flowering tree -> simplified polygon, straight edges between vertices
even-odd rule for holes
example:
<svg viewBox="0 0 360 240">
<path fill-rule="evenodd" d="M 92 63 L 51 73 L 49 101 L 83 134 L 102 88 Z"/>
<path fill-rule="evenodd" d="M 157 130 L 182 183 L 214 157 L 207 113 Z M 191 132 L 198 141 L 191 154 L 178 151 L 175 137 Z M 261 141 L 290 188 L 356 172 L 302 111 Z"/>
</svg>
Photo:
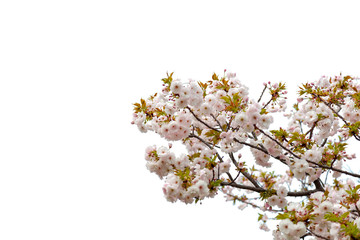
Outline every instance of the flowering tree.
<svg viewBox="0 0 360 240">
<path fill-rule="evenodd" d="M 290 112 L 286 112 L 286 89 L 284 83 L 264 83 L 263 89 L 257 100 L 249 98 L 247 87 L 236 78 L 236 74 L 225 72 L 223 77 L 213 74 L 212 79 L 206 82 L 198 82 L 191 80 L 185 83 L 173 78 L 173 72 L 164 78 L 162 91 L 134 104 L 133 122 L 141 132 L 153 131 L 170 142 L 177 141 L 185 145 L 187 152 L 177 156 L 171 151 L 172 143 L 167 146 L 149 146 L 146 150 L 145 158 L 147 168 L 164 180 L 163 192 L 167 201 L 174 202 L 178 200 L 189 204 L 213 197 L 221 191 L 227 200 L 239 205 L 240 210 L 250 205 L 259 210 L 260 228 L 269 232 L 267 223 L 271 218 L 279 223 L 273 231 L 274 239 L 304 239 L 308 237 L 315 239 L 360 239 L 360 184 L 357 184 L 360 175 L 344 168 L 344 162 L 354 159 L 356 155 L 347 153 L 347 141 L 360 141 L 360 85 L 354 77 L 348 76 L 322 77 L 316 82 L 303 84 L 299 89 L 297 101 Z M 288 124 L 277 129 L 269 130 L 275 116 L 280 118 L 282 113 Z"/>
</svg>

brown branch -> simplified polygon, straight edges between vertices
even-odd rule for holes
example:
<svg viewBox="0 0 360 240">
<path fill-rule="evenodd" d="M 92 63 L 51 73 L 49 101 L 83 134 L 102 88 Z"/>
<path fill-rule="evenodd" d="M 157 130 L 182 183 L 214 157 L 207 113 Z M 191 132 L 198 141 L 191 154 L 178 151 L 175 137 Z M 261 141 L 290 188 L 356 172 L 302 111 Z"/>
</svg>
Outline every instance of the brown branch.
<svg viewBox="0 0 360 240">
<path fill-rule="evenodd" d="M 329 103 L 328 103 L 319 96 L 315 94 L 314 94 L 316 97 L 317 98 L 322 102 L 336 115 L 348 126 L 349 126 L 349 123 L 337 112 L 331 107 Z"/>
<path fill-rule="evenodd" d="M 310 134 L 309 139 L 311 139 L 312 138 L 313 132 L 316 126 L 319 121 L 319 119 L 318 119 L 313 123 L 313 127 L 312 125 L 311 129 L 310 129 L 305 133 L 305 137 L 309 132 Z"/>
<path fill-rule="evenodd" d="M 334 171 L 340 172 L 345 174 L 359 178 L 360 178 L 360 175 L 358 174 L 353 173 L 331 167 L 330 167 L 305 159 L 307 162 L 312 163 L 318 166 L 326 169 L 330 169 Z M 290 150 L 285 147 L 279 142 L 275 139 L 270 136 L 271 135 L 266 134 L 263 130 L 259 129 L 256 125 L 253 126 L 266 136 L 268 137 L 275 142 L 281 147 L 292 155 L 298 159 L 302 159 L 301 158 Z M 315 185 L 319 190 L 324 191 L 323 187 L 319 179 L 317 179 L 314 183 Z"/>
<path fill-rule="evenodd" d="M 282 163 L 286 165 L 287 165 L 285 161 L 286 160 L 281 159 L 280 157 L 276 157 L 269 154 L 269 152 L 264 148 L 266 147 L 261 148 L 251 144 L 237 140 L 235 137 L 234 140 L 235 141 L 239 143 L 250 147 L 256 149 L 265 153 L 266 154 L 267 154 L 272 157 L 278 160 Z"/>
<path fill-rule="evenodd" d="M 238 164 L 235 159 L 233 153 L 228 153 L 229 156 L 232 162 L 237 169 L 238 165 Z"/>
<path fill-rule="evenodd" d="M 234 183 L 240 175 L 241 173 L 241 171 L 239 171 L 237 175 L 231 182 L 232 183 Z"/>
<path fill-rule="evenodd" d="M 300 157 L 284 146 L 282 144 L 272 137 L 264 132 L 264 131 L 259 128 L 254 124 L 254 128 L 258 130 L 263 134 L 269 138 L 273 141 L 276 142 L 279 146 L 292 155 L 298 159 L 302 159 Z"/>
<path fill-rule="evenodd" d="M 260 193 L 263 192 L 267 191 L 268 190 L 261 187 L 255 187 L 239 184 L 232 182 L 222 182 L 221 185 L 224 186 L 231 186 L 240 189 L 249 190 Z M 294 192 L 288 192 L 287 196 L 298 197 L 307 196 L 309 196 L 313 193 L 321 191 L 319 189 L 315 189 L 313 190 L 304 191 Z"/>
<path fill-rule="evenodd" d="M 358 174 L 353 173 L 331 167 L 314 162 L 306 159 L 304 159 L 308 162 L 316 165 L 322 168 L 329 169 L 349 175 L 355 177 L 360 178 L 360 175 Z M 285 147 L 275 139 L 270 136 L 260 129 L 255 125 L 253 126 L 266 136 L 268 137 L 275 142 L 281 147 L 295 157 L 299 159 L 301 159 L 301 158 L 290 150 Z"/>
<path fill-rule="evenodd" d="M 358 174 L 353 173 L 349 172 L 339 169 L 331 167 L 324 165 L 308 160 L 305 160 L 308 162 L 318 166 L 322 168 L 323 168 L 335 171 L 348 175 L 355 177 L 360 178 L 360 175 Z"/>
<path fill-rule="evenodd" d="M 273 96 L 264 106 L 262 109 L 264 109 L 270 104 L 273 99 Z"/>
<path fill-rule="evenodd" d="M 299 159 L 301 159 L 300 157 L 287 148 L 285 147 L 279 142 L 275 139 L 270 136 L 271 135 L 266 134 L 263 130 L 259 129 L 255 124 L 254 127 L 260 131 L 263 134 L 269 138 L 273 141 L 275 142 L 281 147 L 289 153 Z M 317 190 L 320 191 L 324 192 L 325 191 L 322 185 L 322 183 L 320 179 L 319 178 L 315 180 L 314 183 Z M 308 161 L 307 159 L 306 161 Z"/>
<path fill-rule="evenodd" d="M 224 130 L 221 125 L 217 118 L 212 114 L 210 114 L 211 118 L 212 116 L 213 118 L 217 123 L 221 129 L 223 132 Z"/>
<path fill-rule="evenodd" d="M 198 136 L 194 134 L 190 134 L 189 137 L 191 138 L 195 138 L 197 139 L 206 145 L 208 148 L 213 149 L 214 149 L 214 146 L 210 145 L 210 143 L 205 141 L 205 140 Z"/>
<path fill-rule="evenodd" d="M 246 171 L 242 169 L 240 169 L 239 172 L 241 172 L 255 187 L 260 188 L 261 188 L 261 187 L 255 179 Z M 233 155 L 233 153 L 229 153 L 229 155 L 235 166 L 237 167 L 239 167 L 235 165 L 237 165 L 235 159 Z"/>
<path fill-rule="evenodd" d="M 203 121 L 197 116 L 196 115 L 189 107 L 186 107 L 192 114 L 196 119 L 207 127 L 215 131 L 220 132 L 219 130 L 213 127 L 212 127 Z"/>
<path fill-rule="evenodd" d="M 263 211 L 272 212 L 277 212 L 275 213 L 282 212 L 282 210 L 277 210 L 266 208 L 268 209 L 263 209 L 263 207 L 261 207 L 249 201 L 244 200 L 239 197 L 238 196 L 227 193 L 223 193 L 225 194 L 233 198 L 233 199 L 249 205 L 253 207 L 253 208 L 257 208 Z M 249 198 L 248 200 L 250 200 Z"/>
<path fill-rule="evenodd" d="M 252 145 L 248 143 L 241 141 L 240 141 L 235 138 L 233 139 L 234 141 L 239 143 L 250 147 L 258 150 L 270 155 L 266 149 L 261 148 L 254 145 Z"/>
<path fill-rule="evenodd" d="M 267 88 L 267 86 L 266 84 L 257 102 L 260 102 L 262 97 L 264 93 Z"/>
<path fill-rule="evenodd" d="M 245 142 L 240 141 L 235 138 L 234 137 L 234 141 L 239 142 L 237 143 L 243 144 L 252 148 L 256 149 L 265 153 L 278 160 L 284 164 L 287 165 L 285 161 L 279 157 L 277 157 L 270 155 L 266 149 L 263 149 L 258 147 Z M 323 192 L 325 191 L 321 183 L 320 179 L 318 179 L 314 181 L 315 186 L 318 191 L 322 191 Z M 259 185 L 255 185 L 255 180 L 254 182 L 252 181 L 247 177 L 256 187 L 260 187 Z M 245 174 L 244 176 L 246 177 Z"/>
<path fill-rule="evenodd" d="M 309 229 L 307 229 L 312 235 L 322 239 L 329 240 L 330 240 L 330 239 L 317 234 L 316 234 Z"/>
<path fill-rule="evenodd" d="M 324 147 L 327 142 L 328 138 L 325 138 L 322 144 L 321 143 L 321 147 Z"/>
</svg>

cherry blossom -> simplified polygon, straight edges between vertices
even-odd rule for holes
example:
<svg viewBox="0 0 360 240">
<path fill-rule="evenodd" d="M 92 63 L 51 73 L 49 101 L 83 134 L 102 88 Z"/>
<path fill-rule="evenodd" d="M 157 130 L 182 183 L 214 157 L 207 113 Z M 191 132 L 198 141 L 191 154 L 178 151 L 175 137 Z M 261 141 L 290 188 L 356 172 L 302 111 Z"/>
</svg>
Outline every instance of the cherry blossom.
<svg viewBox="0 0 360 240">
<path fill-rule="evenodd" d="M 230 201 L 241 209 L 251 206 L 259 212 L 259 228 L 269 232 L 268 221 L 274 221 L 278 224 L 272 233 L 274 239 L 360 239 L 360 174 L 346 168 L 348 161 L 355 161 L 356 156 L 347 149 L 349 140 L 360 141 L 360 85 L 355 77 L 339 75 L 334 77 L 321 76 L 319 80 L 303 84 L 299 87 L 297 101 L 288 109 L 286 85 L 281 82 L 265 82 L 259 97 L 249 96 L 249 90 L 235 74 L 224 70 L 224 76 L 213 74 L 210 80 L 204 82 L 192 80 L 183 83 L 180 79 L 173 79 L 173 72 L 162 79 L 163 85 L 161 91 L 134 104 L 133 123 L 143 134 L 151 130 L 171 143 L 167 147 L 153 145 L 146 148 L 145 152 L 146 168 L 164 181 L 163 192 L 166 199 L 171 202 L 181 201 L 188 205 L 222 194 L 226 201 Z M 172 151 L 172 144 L 183 144 L 187 152 L 179 154 Z M 272 127 L 274 120 L 288 122 L 277 128 Z M 283 113 L 282 119 L 275 113 Z"/>
</svg>

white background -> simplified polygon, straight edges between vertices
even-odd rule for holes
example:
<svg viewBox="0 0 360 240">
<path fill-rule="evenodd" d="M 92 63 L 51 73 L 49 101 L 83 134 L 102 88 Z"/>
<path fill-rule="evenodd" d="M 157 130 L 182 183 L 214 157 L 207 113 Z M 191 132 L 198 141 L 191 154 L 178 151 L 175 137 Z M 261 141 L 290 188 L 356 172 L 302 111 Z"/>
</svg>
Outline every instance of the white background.
<svg viewBox="0 0 360 240">
<path fill-rule="evenodd" d="M 270 1 L 103 1 L 5 1 L 0 1 L 0 239 L 191 239 L 271 239 L 271 234 L 258 230 L 256 210 L 241 211 L 221 197 L 204 201 L 202 205 L 170 204 L 162 197 L 162 181 L 145 169 L 144 150 L 147 145 L 166 143 L 154 134 L 142 134 L 131 124 L 132 104 L 160 90 L 161 82 L 167 71 L 182 79 L 208 80 L 214 72 L 222 74 L 224 69 L 236 72 L 241 80 L 247 84 L 254 99 L 259 96 L 264 81 L 287 81 L 290 95 L 294 96 L 297 83 L 317 80 L 321 75 L 348 74 L 360 77 L 360 62 L 359 7 L 355 1 Z"/>
</svg>

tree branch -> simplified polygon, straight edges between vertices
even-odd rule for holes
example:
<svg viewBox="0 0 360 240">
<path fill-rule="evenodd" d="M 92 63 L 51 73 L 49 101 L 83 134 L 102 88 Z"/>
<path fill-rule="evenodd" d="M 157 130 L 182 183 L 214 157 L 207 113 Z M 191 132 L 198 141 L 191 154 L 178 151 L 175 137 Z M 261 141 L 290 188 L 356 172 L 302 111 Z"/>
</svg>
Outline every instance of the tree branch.
<svg viewBox="0 0 360 240">
<path fill-rule="evenodd" d="M 310 133 L 309 138 L 310 140 L 312 138 L 313 132 L 316 126 L 319 121 L 319 119 L 318 119 L 313 123 L 313 127 L 312 125 L 311 129 L 310 129 L 305 133 L 305 137 L 308 133 Z"/>
<path fill-rule="evenodd" d="M 267 86 L 266 84 L 257 102 L 260 102 L 262 97 L 264 93 L 267 88 Z"/>
<path fill-rule="evenodd" d="M 261 187 L 255 187 L 239 184 L 232 182 L 222 182 L 221 185 L 224 186 L 231 186 L 240 189 L 249 190 L 260 193 L 263 192 L 267 191 L 268 190 Z M 298 197 L 307 196 L 309 196 L 313 193 L 321 191 L 319 189 L 315 189 L 313 190 L 304 191 L 294 192 L 288 192 L 287 196 Z"/>
<path fill-rule="evenodd" d="M 306 229 L 314 236 L 322 239 L 329 240 L 330 240 L 330 239 L 317 234 L 316 234 L 309 229 Z"/>
<path fill-rule="evenodd" d="M 308 160 L 305 160 L 308 162 L 318 166 L 322 168 L 328 169 L 342 173 L 348 175 L 358 178 L 360 178 L 360 175 L 358 174 L 353 173 L 349 172 L 339 169 L 331 167 L 324 165 Z"/>
<path fill-rule="evenodd" d="M 265 153 L 266 154 L 267 154 L 272 157 L 278 160 L 282 163 L 286 165 L 287 165 L 285 161 L 286 160 L 281 159 L 280 157 L 276 157 L 269 154 L 269 153 L 265 148 L 261 148 L 251 144 L 237 140 L 235 137 L 234 140 L 235 141 L 239 143 L 250 147 L 256 149 Z"/>
<path fill-rule="evenodd" d="M 199 140 L 207 146 L 208 148 L 213 149 L 214 149 L 214 146 L 211 146 L 210 143 L 205 141 L 205 140 L 198 136 L 194 134 L 191 134 L 190 133 L 189 138 L 195 138 Z"/>
<path fill-rule="evenodd" d="M 212 127 L 203 121 L 197 116 L 196 115 L 190 108 L 190 107 L 187 106 L 186 108 L 189 110 L 196 119 L 207 127 L 215 131 L 220 132 L 219 130 L 213 127 Z"/>
<path fill-rule="evenodd" d="M 358 174 L 353 173 L 331 167 L 314 162 L 306 159 L 304 159 L 308 162 L 316 165 L 322 168 L 329 169 L 349 175 L 355 177 L 360 178 L 360 175 Z M 266 136 L 268 137 L 275 142 L 281 147 L 292 155 L 298 159 L 302 159 L 297 155 L 295 154 L 290 150 L 285 147 L 275 139 L 270 136 L 271 135 L 266 134 L 263 130 L 259 129 L 256 125 L 253 126 Z"/>
<path fill-rule="evenodd" d="M 262 187 L 258 184 L 258 183 L 247 171 L 243 171 L 243 169 L 240 169 L 239 172 L 241 172 L 255 187 L 260 188 Z M 235 159 L 233 155 L 233 153 L 229 153 L 229 155 L 234 164 L 235 166 L 236 164 L 236 163 Z"/>
<path fill-rule="evenodd" d="M 256 125 L 253 126 L 257 129 L 263 134 L 269 138 L 273 141 L 275 142 L 281 147 L 289 153 L 295 157 L 299 159 L 301 159 L 300 157 L 287 148 L 285 147 L 279 142 L 275 139 L 270 136 L 271 135 L 266 134 L 263 130 L 259 129 Z M 325 191 L 323 187 L 320 179 L 316 179 L 314 182 L 316 189 L 323 192 Z M 306 161 L 308 161 L 307 159 Z"/>
<path fill-rule="evenodd" d="M 224 130 L 221 125 L 219 121 L 217 119 L 213 114 L 210 114 L 217 123 L 222 131 L 224 131 Z"/>
<path fill-rule="evenodd" d="M 282 145 L 282 144 L 272 137 L 264 132 L 264 131 L 259 128 L 254 124 L 254 128 L 258 130 L 263 134 L 269 138 L 273 141 L 276 142 L 279 146 L 292 155 L 298 159 L 301 159 L 300 156 L 297 155 L 287 148 Z"/>
<path fill-rule="evenodd" d="M 240 141 L 235 138 L 233 139 L 234 141 L 239 143 L 250 147 L 258 150 L 270 155 L 266 149 L 261 148 L 254 145 L 252 145 L 248 143 L 241 141 Z"/>
<path fill-rule="evenodd" d="M 230 194 L 228 193 L 224 193 L 227 195 L 233 198 L 233 199 L 241 202 L 251 206 L 254 208 L 257 208 L 263 211 L 272 212 L 279 213 L 277 212 L 282 212 L 282 210 L 277 210 L 266 208 L 268 209 L 263 209 L 263 207 L 261 207 L 249 201 L 243 200 L 242 198 L 235 195 Z M 246 199 L 249 200 L 251 199 Z"/>
</svg>

